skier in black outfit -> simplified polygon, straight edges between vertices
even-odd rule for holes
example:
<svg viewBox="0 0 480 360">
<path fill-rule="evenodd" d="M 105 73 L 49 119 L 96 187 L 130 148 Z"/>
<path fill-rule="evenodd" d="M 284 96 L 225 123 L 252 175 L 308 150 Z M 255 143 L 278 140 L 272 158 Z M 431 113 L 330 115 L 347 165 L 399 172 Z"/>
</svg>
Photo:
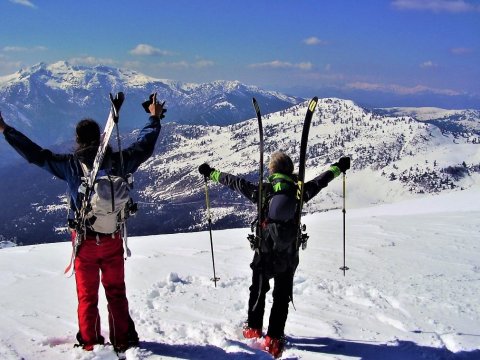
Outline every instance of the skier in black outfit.
<svg viewBox="0 0 480 360">
<path fill-rule="evenodd" d="M 262 331 L 266 293 L 270 290 L 269 279 L 274 278 L 273 301 L 268 328 L 263 347 L 275 357 L 280 357 L 285 344 L 284 329 L 288 313 L 289 302 L 292 301 L 293 281 L 294 274 L 299 262 L 299 225 L 295 219 L 295 212 L 299 202 L 296 198 L 298 188 L 293 163 L 289 156 L 280 152 L 276 152 L 270 157 L 268 183 L 263 184 L 264 194 L 262 223 L 260 227 L 262 232 L 262 244 L 255 244 L 255 252 L 253 260 L 250 266 L 253 272 L 248 305 L 248 319 L 244 326 L 243 332 L 244 338 L 258 338 L 262 337 Z M 216 170 L 205 163 L 199 167 L 199 172 L 208 179 L 226 186 L 238 192 L 254 203 L 258 202 L 258 186 L 242 178 Z M 304 184 L 303 202 L 307 202 L 315 196 L 335 178 L 350 168 L 350 158 L 343 157 L 336 163 L 332 164 L 330 168 L 312 180 Z"/>
</svg>

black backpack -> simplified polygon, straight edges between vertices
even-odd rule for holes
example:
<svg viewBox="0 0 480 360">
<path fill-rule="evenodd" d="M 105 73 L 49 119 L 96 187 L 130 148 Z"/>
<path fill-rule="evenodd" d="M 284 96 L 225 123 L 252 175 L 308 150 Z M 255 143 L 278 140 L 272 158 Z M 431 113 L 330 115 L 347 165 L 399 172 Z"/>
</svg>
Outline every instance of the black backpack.
<svg viewBox="0 0 480 360">
<path fill-rule="evenodd" d="M 263 223 L 260 227 L 262 232 L 262 241 L 259 248 L 265 269 L 273 274 L 272 275 L 286 271 L 289 267 L 295 269 L 298 264 L 298 247 L 299 225 L 295 217 L 296 210 L 299 205 L 296 196 L 298 187 L 296 181 L 290 177 L 279 173 L 269 176 L 269 183 L 265 189 L 265 197 L 263 203 Z"/>
</svg>

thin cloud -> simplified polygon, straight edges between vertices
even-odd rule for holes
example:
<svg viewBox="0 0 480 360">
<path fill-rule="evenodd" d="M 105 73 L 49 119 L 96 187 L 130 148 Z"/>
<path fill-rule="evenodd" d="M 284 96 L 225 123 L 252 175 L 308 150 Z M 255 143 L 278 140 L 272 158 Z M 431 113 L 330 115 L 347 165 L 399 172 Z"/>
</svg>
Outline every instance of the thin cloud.
<svg viewBox="0 0 480 360">
<path fill-rule="evenodd" d="M 378 91 L 388 93 L 392 93 L 400 95 L 412 95 L 426 93 L 432 93 L 440 95 L 455 96 L 461 95 L 461 93 L 457 91 L 449 89 L 440 89 L 428 87 L 423 85 L 419 85 L 412 87 L 407 87 L 399 85 L 393 84 L 384 84 L 361 82 L 354 82 L 346 85 L 349 89 L 369 91 Z"/>
<path fill-rule="evenodd" d="M 19 61 L 7 61 L 1 54 L 0 56 L 0 76 L 13 73 L 13 72 L 17 71 L 22 67 L 22 63 Z"/>
<path fill-rule="evenodd" d="M 308 38 L 303 40 L 303 43 L 309 46 L 320 45 L 326 45 L 327 43 L 327 42 L 318 38 L 314 36 Z"/>
<path fill-rule="evenodd" d="M 107 58 L 98 58 L 91 56 L 83 56 L 81 57 L 76 57 L 68 59 L 68 62 L 72 64 L 73 65 L 86 65 L 90 66 L 103 65 L 114 65 L 117 63 L 115 60 Z"/>
<path fill-rule="evenodd" d="M 459 48 L 454 48 L 450 49 L 450 51 L 452 54 L 459 55 L 464 55 L 469 54 L 473 52 L 473 50 L 472 48 L 458 47 Z"/>
<path fill-rule="evenodd" d="M 209 60 L 199 60 L 193 64 L 193 66 L 199 68 L 203 68 L 210 67 L 214 65 L 214 62 Z"/>
<path fill-rule="evenodd" d="M 463 0 L 421 0 L 423 1 L 415 0 L 396 0 L 391 3 L 393 7 L 399 10 L 415 10 L 430 11 L 438 13 L 439 12 L 459 13 L 470 12 L 480 12 L 480 6 L 468 2 Z"/>
<path fill-rule="evenodd" d="M 2 48 L 2 51 L 7 52 L 27 52 L 46 51 L 47 49 L 47 47 L 43 46 L 36 46 L 31 48 L 19 46 L 6 46 Z"/>
<path fill-rule="evenodd" d="M 434 68 L 438 66 L 437 64 L 430 60 L 428 61 L 426 61 L 420 64 L 420 67 L 423 68 Z"/>
<path fill-rule="evenodd" d="M 172 55 L 173 53 L 169 51 L 159 49 L 147 44 L 138 44 L 135 48 L 130 51 L 130 54 L 140 56 L 165 56 Z"/>
<path fill-rule="evenodd" d="M 307 70 L 311 70 L 313 67 L 312 63 L 308 62 L 303 62 L 295 64 L 293 63 L 280 61 L 278 60 L 273 60 L 275 61 L 261 63 L 251 64 L 248 66 L 251 68 L 263 68 L 284 69 L 294 69 Z"/>
<path fill-rule="evenodd" d="M 37 8 L 31 1 L 27 0 L 10 0 L 10 2 L 16 4 L 32 8 Z"/>
<path fill-rule="evenodd" d="M 195 62 L 182 61 L 174 62 L 165 62 L 157 63 L 156 66 L 160 68 L 180 69 L 199 68 L 204 68 L 214 66 L 215 62 L 208 60 L 199 60 Z"/>
</svg>

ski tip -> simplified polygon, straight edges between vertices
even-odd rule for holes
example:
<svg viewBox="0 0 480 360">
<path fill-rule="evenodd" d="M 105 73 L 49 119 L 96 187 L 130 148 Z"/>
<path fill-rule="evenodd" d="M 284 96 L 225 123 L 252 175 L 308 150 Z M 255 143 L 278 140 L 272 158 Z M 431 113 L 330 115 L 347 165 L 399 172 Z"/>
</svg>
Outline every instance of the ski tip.
<svg viewBox="0 0 480 360">
<path fill-rule="evenodd" d="M 316 108 L 318 101 L 318 96 L 317 98 L 316 96 L 312 98 L 309 103 L 308 108 L 309 111 L 314 112 Z"/>
<path fill-rule="evenodd" d="M 64 276 L 67 278 L 71 278 L 74 273 L 74 267 L 71 265 L 69 265 L 64 271 Z"/>
<path fill-rule="evenodd" d="M 124 101 L 125 97 L 123 92 L 118 92 L 114 98 L 112 94 L 110 93 L 109 95 L 113 113 L 114 117 L 114 122 L 117 123 L 118 121 L 118 114 L 122 105 Z"/>
<path fill-rule="evenodd" d="M 260 109 L 258 104 L 255 98 L 252 98 L 252 102 L 256 113 L 257 114 L 257 118 L 259 118 L 261 116 L 260 113 Z"/>
</svg>

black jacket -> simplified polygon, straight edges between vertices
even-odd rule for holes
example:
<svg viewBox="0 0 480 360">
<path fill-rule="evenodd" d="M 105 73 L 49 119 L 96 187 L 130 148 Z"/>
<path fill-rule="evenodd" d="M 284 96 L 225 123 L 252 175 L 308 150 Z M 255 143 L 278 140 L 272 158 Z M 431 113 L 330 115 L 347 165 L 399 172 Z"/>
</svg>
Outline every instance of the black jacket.
<svg viewBox="0 0 480 360">
<path fill-rule="evenodd" d="M 248 181 L 240 177 L 226 173 L 217 172 L 217 176 L 211 174 L 211 179 L 219 183 L 228 187 L 244 196 L 252 202 L 256 204 L 258 201 L 258 185 Z M 327 170 L 311 180 L 305 183 L 304 186 L 303 201 L 307 202 L 319 193 L 321 189 L 325 188 L 334 178 L 334 172 Z M 266 191 L 271 188 L 270 183 L 264 183 L 264 187 Z"/>
</svg>

